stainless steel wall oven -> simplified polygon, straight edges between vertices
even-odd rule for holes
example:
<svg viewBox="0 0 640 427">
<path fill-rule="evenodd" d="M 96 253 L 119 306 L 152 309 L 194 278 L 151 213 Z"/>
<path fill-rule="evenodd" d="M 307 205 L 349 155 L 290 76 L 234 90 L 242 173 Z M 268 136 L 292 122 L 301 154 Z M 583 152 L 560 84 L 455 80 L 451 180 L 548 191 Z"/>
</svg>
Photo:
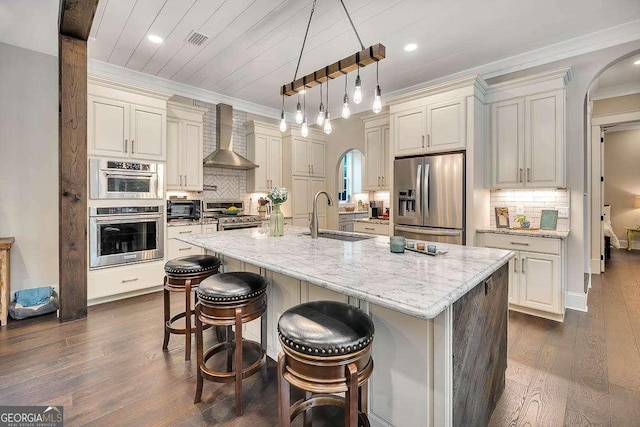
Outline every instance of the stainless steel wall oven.
<svg viewBox="0 0 640 427">
<path fill-rule="evenodd" d="M 164 257 L 164 221 L 163 206 L 134 206 L 130 207 L 90 207 L 90 268 L 96 268 L 161 259 Z"/>
</svg>

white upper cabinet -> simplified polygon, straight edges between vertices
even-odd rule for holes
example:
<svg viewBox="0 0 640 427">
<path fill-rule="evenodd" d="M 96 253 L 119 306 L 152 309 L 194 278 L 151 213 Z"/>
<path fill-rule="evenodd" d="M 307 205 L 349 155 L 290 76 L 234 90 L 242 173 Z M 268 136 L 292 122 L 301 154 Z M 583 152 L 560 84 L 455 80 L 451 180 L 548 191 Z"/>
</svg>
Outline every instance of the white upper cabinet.
<svg viewBox="0 0 640 427">
<path fill-rule="evenodd" d="M 325 138 L 323 133 L 314 131 L 310 131 L 309 136 L 305 138 L 300 135 L 299 129 L 289 129 L 285 135 L 283 140 L 284 146 L 285 162 L 290 162 L 290 173 L 293 175 L 319 177 L 324 177 L 326 172 L 325 159 L 326 155 L 325 150 Z"/>
<path fill-rule="evenodd" d="M 166 101 L 167 97 L 156 93 L 128 87 L 120 84 L 94 78 L 90 78 L 88 86 L 87 137 L 88 141 L 88 154 L 94 156 L 162 161 L 166 159 Z"/>
<path fill-rule="evenodd" d="M 206 110 L 202 108 L 194 107 L 177 103 L 169 102 L 168 107 L 167 130 L 167 157 L 166 180 L 167 190 L 174 190 L 203 191 L 203 116 Z"/>
<path fill-rule="evenodd" d="M 364 189 L 373 191 L 380 190 L 388 190 L 390 183 L 390 138 L 388 117 L 375 117 L 365 118 L 365 136 Z"/>
<path fill-rule="evenodd" d="M 246 124 L 247 132 L 247 151 L 248 159 L 252 161 L 260 167 L 248 171 L 247 176 L 247 190 L 250 192 L 268 192 L 274 187 L 282 187 L 282 142 L 281 133 L 277 127 L 270 124 L 252 121 Z"/>
<path fill-rule="evenodd" d="M 466 148 L 466 115 L 464 98 L 436 102 L 434 99 L 425 98 L 426 105 L 397 112 L 393 115 L 395 133 L 394 138 L 396 143 L 395 150 L 395 156 L 412 155 L 461 150 Z"/>
<path fill-rule="evenodd" d="M 571 76 L 570 69 L 563 69 L 502 83 L 495 86 L 487 97 L 490 103 L 491 125 L 491 188 L 562 188 L 566 186 L 565 99 L 566 93 L 564 88 Z"/>
</svg>

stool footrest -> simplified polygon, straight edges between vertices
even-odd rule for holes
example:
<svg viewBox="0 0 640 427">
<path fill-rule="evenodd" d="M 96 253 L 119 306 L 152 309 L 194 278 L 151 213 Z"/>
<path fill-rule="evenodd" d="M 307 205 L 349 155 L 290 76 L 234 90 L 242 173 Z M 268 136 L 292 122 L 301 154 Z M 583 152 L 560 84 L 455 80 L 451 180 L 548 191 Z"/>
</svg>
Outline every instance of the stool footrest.
<svg viewBox="0 0 640 427">
<path fill-rule="evenodd" d="M 206 362 L 216 354 L 224 350 L 235 350 L 236 340 L 231 341 L 219 343 L 208 349 L 203 355 L 203 362 L 200 368 L 202 375 L 209 380 L 215 382 L 229 383 L 235 381 L 235 371 L 228 372 L 216 371 L 207 367 Z M 259 352 L 260 356 L 257 361 L 242 370 L 242 378 L 245 379 L 252 375 L 260 369 L 266 364 L 266 353 L 259 342 L 247 340 L 243 340 L 242 345 Z"/>
<path fill-rule="evenodd" d="M 292 421 L 299 415 L 315 407 L 326 406 L 335 406 L 345 408 L 345 398 L 331 394 L 317 394 L 308 399 L 301 399 L 291 405 L 290 412 L 290 420 Z M 359 412 L 358 415 L 358 427 L 370 427 L 370 423 L 366 414 Z"/>
</svg>

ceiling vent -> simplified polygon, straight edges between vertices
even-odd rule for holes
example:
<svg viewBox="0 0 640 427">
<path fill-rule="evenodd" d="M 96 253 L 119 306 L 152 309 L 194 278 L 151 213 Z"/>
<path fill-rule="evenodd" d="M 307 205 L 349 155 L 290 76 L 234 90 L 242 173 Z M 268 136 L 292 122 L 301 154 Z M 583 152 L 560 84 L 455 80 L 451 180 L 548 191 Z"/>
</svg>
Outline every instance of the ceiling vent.
<svg viewBox="0 0 640 427">
<path fill-rule="evenodd" d="M 209 37 L 203 34 L 199 33 L 195 31 L 192 31 L 189 35 L 186 40 L 189 43 L 194 45 L 199 46 L 203 45 L 208 39 L 209 41 Z"/>
</svg>

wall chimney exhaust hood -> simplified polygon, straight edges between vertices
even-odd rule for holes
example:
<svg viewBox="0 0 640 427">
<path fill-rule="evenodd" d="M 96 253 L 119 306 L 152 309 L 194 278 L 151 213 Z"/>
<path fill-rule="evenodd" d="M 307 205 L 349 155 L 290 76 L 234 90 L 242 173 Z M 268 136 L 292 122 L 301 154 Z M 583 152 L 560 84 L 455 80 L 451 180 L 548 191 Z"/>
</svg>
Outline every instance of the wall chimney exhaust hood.
<svg viewBox="0 0 640 427">
<path fill-rule="evenodd" d="M 232 169 L 247 170 L 257 168 L 258 166 L 244 157 L 238 154 L 233 151 L 233 106 L 221 103 L 216 106 L 216 138 L 218 148 L 204 159 L 203 163 L 205 167 L 214 167 Z"/>
</svg>

